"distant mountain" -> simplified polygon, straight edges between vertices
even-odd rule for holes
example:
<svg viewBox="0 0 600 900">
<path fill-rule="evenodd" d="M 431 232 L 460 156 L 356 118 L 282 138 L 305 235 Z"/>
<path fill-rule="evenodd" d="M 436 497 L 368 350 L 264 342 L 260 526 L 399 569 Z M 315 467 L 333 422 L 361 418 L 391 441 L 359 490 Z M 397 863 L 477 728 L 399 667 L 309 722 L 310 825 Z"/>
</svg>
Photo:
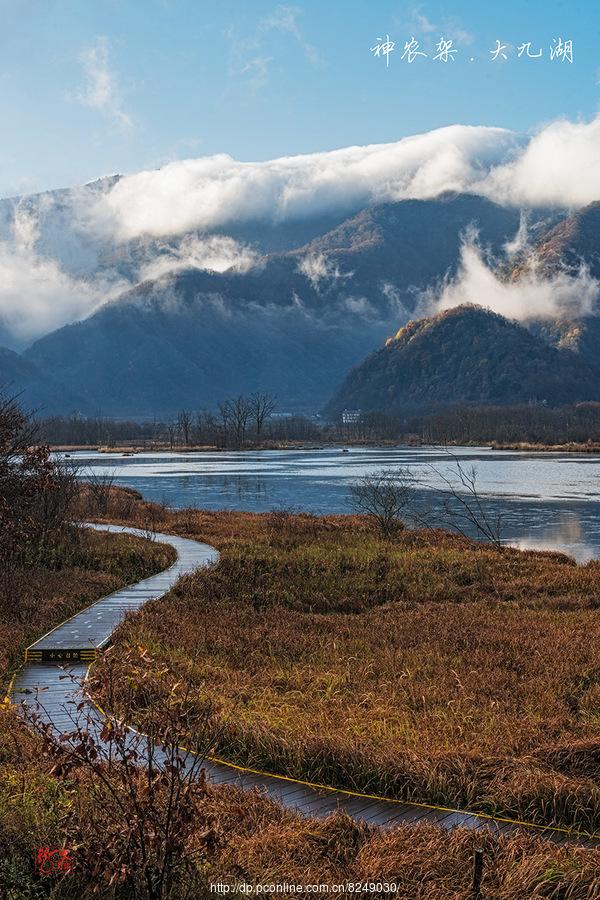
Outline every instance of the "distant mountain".
<svg viewBox="0 0 600 900">
<path fill-rule="evenodd" d="M 600 316 L 582 316 L 577 318 L 562 317 L 555 319 L 535 319 L 527 321 L 525 325 L 529 331 L 544 340 L 547 344 L 560 350 L 569 350 L 577 354 L 593 366 L 600 369 Z"/>
<path fill-rule="evenodd" d="M 24 354 L 25 359 L 42 370 L 54 372 L 67 384 L 76 385 L 88 412 L 121 415 L 168 415 L 184 407 L 195 409 L 211 407 L 230 395 L 262 388 L 277 394 L 280 409 L 315 411 L 322 406 L 350 367 L 358 362 L 413 311 L 422 291 L 457 269 L 463 233 L 468 226 L 477 225 L 482 241 L 497 253 L 518 228 L 519 213 L 474 196 L 446 197 L 436 200 L 387 203 L 360 212 L 301 247 L 264 256 L 246 272 L 230 270 L 220 273 L 190 268 L 141 283 L 77 324 L 66 326 L 36 341 Z"/>
<path fill-rule="evenodd" d="M 88 415 L 171 416 L 182 408 L 213 408 L 228 396 L 260 389 L 277 394 L 279 410 L 314 412 L 322 407 L 350 370 L 425 306 L 423 296 L 457 274 L 465 233 L 475 227 L 481 244 L 498 261 L 504 277 L 518 278 L 534 261 L 543 273 L 563 267 L 576 271 L 583 259 L 595 277 L 600 277 L 600 202 L 562 219 L 548 211 L 529 212 L 530 233 L 537 242 L 514 264 L 504 248 L 518 230 L 521 211 L 499 206 L 479 196 L 445 194 L 433 200 L 388 202 L 359 209 L 324 213 L 277 224 L 257 221 L 162 239 L 116 240 L 109 230 L 83 228 L 85 218 L 120 179 L 112 175 L 82 187 L 0 201 L 0 241 L 21 229 L 23 241 L 34 241 L 38 255 L 56 261 L 75 282 L 74 292 L 90 283 L 103 285 L 101 297 L 118 295 L 83 320 L 45 335 L 19 355 L 0 350 L 0 380 L 23 394 L 28 404 L 49 412 L 78 410 Z M 345 380 L 343 405 L 405 407 L 455 402 L 508 402 L 503 396 L 552 403 L 590 398 L 600 361 L 600 317 L 528 320 L 526 328 L 464 310 L 422 326 L 412 323 Z M 0 344 L 11 346 L 10 321 L 0 318 Z M 203 257 L 204 245 L 216 239 L 213 256 Z M 249 264 L 236 266 L 236 254 L 248 252 Z M 457 328 L 452 339 L 445 332 Z"/>
<path fill-rule="evenodd" d="M 199 293 L 198 273 L 181 274 L 170 284 L 145 285 L 118 301 L 104 307 L 88 320 L 66 327 L 38 341 L 24 356 L 45 369 L 58 368 L 66 382 L 78 385 L 88 412 L 115 415 L 172 415 L 182 408 L 215 408 L 224 398 L 261 389 L 277 395 L 280 409 L 317 409 L 335 381 L 340 379 L 352 359 L 360 357 L 382 327 L 371 329 L 371 338 L 359 330 L 321 322 L 293 305 L 274 309 L 258 305 L 245 305 L 210 292 Z"/>
<path fill-rule="evenodd" d="M 13 351 L 0 346 L 0 394 L 6 397 L 17 397 L 22 406 L 28 410 L 44 416 L 66 411 L 75 411 L 81 408 L 82 399 L 50 375 L 41 371 L 34 365 Z"/>
<path fill-rule="evenodd" d="M 560 269 L 577 272 L 582 262 L 586 264 L 593 278 L 600 278 L 600 202 L 595 202 L 564 218 L 545 232 L 536 243 L 533 253 L 528 249 L 525 257 L 515 269 L 513 277 L 518 277 L 521 271 L 534 261 L 545 275 Z"/>
<path fill-rule="evenodd" d="M 146 265 L 177 252 L 182 242 L 213 237 L 228 237 L 242 245 L 249 245 L 258 256 L 289 251 L 300 247 L 337 226 L 349 216 L 348 211 L 326 212 L 294 221 L 276 223 L 257 220 L 232 224 L 227 229 L 215 228 L 208 232 L 195 231 L 158 239 L 146 237 L 124 240 L 111 233 L 110 227 L 97 221 L 97 228 L 90 225 L 97 213 L 94 206 L 119 182 L 121 175 L 111 175 L 77 187 L 57 189 L 29 195 L 0 199 L 0 241 L 15 239 L 15 229 L 23 233 L 23 222 L 28 223 L 29 231 L 25 236 L 28 242 L 34 239 L 36 253 L 44 258 L 56 261 L 64 271 L 75 277 L 102 276 L 107 283 L 127 278 L 133 286 Z M 0 314 L 0 335 L 3 321 Z"/>
<path fill-rule="evenodd" d="M 329 273 L 338 271 L 338 281 L 346 273 L 353 273 L 346 286 L 377 304 L 378 298 L 372 295 L 378 291 L 407 314 L 413 311 L 420 292 L 433 287 L 445 277 L 455 275 L 461 245 L 469 227 L 477 230 L 481 244 L 499 256 L 506 242 L 513 237 L 519 225 L 520 214 L 518 210 L 501 207 L 478 196 L 446 194 L 431 201 L 412 200 L 369 207 L 287 257 L 303 260 L 325 259 Z"/>
<path fill-rule="evenodd" d="M 494 405 L 528 403 L 543 403 L 553 406 L 585 400 L 600 400 L 600 372 L 572 349 L 557 349 L 522 326 L 480 307 L 463 305 L 432 317 L 410 322 L 362 363 L 351 371 L 326 407 L 326 412 L 334 417 L 344 409 L 412 411 L 429 409 L 457 403 Z"/>
</svg>

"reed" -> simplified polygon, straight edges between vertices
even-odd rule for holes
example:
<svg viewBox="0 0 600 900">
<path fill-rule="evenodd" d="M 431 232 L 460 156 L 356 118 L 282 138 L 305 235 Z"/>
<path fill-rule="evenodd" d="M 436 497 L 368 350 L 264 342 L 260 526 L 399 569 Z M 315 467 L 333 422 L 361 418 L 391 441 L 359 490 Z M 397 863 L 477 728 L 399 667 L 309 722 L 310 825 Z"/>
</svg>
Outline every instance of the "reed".
<svg viewBox="0 0 600 900">
<path fill-rule="evenodd" d="M 208 700 L 218 708 L 220 729 L 214 752 L 238 763 L 344 788 L 507 815 L 535 822 L 587 829 L 600 829 L 600 738 L 600 619 L 600 565 L 595 562 L 579 567 L 562 554 L 501 550 L 439 531 L 405 531 L 390 541 L 381 540 L 361 517 L 317 517 L 284 513 L 262 515 L 159 510 L 163 529 L 210 541 L 223 551 L 219 568 L 184 579 L 170 595 L 129 618 L 116 637 L 117 652 L 136 653 L 141 646 L 165 668 L 164 691 L 181 679 L 197 691 L 199 704 Z M 138 722 L 161 701 L 141 689 L 133 702 Z M 143 503 L 132 519 L 148 514 Z"/>
</svg>

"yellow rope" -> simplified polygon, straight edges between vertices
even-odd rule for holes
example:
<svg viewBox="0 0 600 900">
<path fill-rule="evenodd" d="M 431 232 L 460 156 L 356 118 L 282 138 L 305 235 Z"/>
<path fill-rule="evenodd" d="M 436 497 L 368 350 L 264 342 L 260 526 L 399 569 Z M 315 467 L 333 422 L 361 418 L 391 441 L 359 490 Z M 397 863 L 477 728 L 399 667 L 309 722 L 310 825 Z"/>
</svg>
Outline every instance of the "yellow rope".
<svg viewBox="0 0 600 900">
<path fill-rule="evenodd" d="M 3 707 L 10 706 L 12 702 L 11 699 L 11 695 L 14 682 L 17 674 L 23 666 L 19 666 L 15 671 L 12 676 L 10 681 L 5 695 L 2 702 Z"/>
<path fill-rule="evenodd" d="M 334 787 L 297 778 L 238 765 L 220 757 L 206 756 L 205 759 L 209 762 L 229 768 L 239 772 L 299 785 L 313 789 L 351 797 L 407 806 L 452 814 L 482 818 L 492 822 L 498 822 L 540 831 L 561 833 L 573 837 L 591 840 L 597 839 L 597 834 L 555 826 L 543 825 L 486 813 L 441 806 L 408 800 L 404 800 Z M 15 678 L 22 665 L 13 675 L 3 702 L 4 706 L 12 704 L 11 694 Z M 107 714 L 100 704 L 88 693 L 89 702 L 106 718 Z M 95 660 L 87 667 L 85 679 L 86 682 Z M 138 734 L 143 734 L 132 726 L 126 725 L 129 730 Z M 194 753 L 182 744 L 180 749 L 188 753 Z"/>
<path fill-rule="evenodd" d="M 219 757 L 205 756 L 206 761 L 233 769 L 239 772 L 282 781 L 336 794 L 340 794 L 361 799 L 366 799 L 430 810 L 480 818 L 488 820 L 547 832 L 549 831 L 587 839 L 597 839 L 597 834 L 565 828 L 558 826 L 550 826 L 479 812 L 458 809 L 364 793 L 308 781 L 297 778 L 264 771 L 236 764 Z M 91 704 L 96 707 L 103 716 L 107 719 L 107 714 L 97 701 L 88 694 Z M 180 749 L 188 753 L 197 754 L 181 744 Z M 143 733 L 128 725 L 129 730 L 146 737 Z M 93 662 L 88 667 L 85 680 L 87 681 Z"/>
</svg>

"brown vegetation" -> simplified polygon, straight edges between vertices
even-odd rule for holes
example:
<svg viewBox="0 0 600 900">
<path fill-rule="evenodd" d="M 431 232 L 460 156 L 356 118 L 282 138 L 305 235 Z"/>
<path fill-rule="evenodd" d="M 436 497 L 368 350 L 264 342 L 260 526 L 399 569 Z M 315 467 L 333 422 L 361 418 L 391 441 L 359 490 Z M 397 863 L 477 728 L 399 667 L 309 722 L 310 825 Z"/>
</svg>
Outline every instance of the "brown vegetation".
<svg viewBox="0 0 600 900">
<path fill-rule="evenodd" d="M 252 765 L 373 792 L 509 813 L 525 819 L 594 828 L 600 824 L 598 717 L 600 713 L 600 626 L 596 623 L 600 594 L 600 563 L 578 567 L 562 555 L 501 550 L 439 531 L 399 531 L 392 540 L 378 537 L 366 517 L 171 511 L 98 480 L 79 494 L 78 514 L 207 540 L 223 552 L 220 567 L 183 579 L 167 598 L 148 606 L 122 626 L 116 648 L 96 667 L 93 686 L 106 705 L 175 750 L 182 737 Z M 114 718 L 100 740 L 121 751 L 107 763 L 83 729 L 59 745 L 27 730 L 10 709 L 0 710 L 0 895 L 11 897 L 183 898 L 208 896 L 210 882 L 328 884 L 367 881 L 396 882 L 398 898 L 465 900 L 472 897 L 472 858 L 476 846 L 486 851 L 482 899 L 515 900 L 528 896 L 590 900 L 600 895 L 600 851 L 555 847 L 526 834 L 503 839 L 460 829 L 448 834 L 428 826 L 403 826 L 385 834 L 337 814 L 324 821 L 302 820 L 259 796 L 185 780 L 177 759 L 160 772 L 132 766 L 121 724 Z M 73 530 L 65 519 L 43 535 L 35 528 L 5 569 L 0 619 L 4 631 L 0 648 L 8 664 L 27 642 L 97 596 L 167 565 L 172 558 L 164 546 L 125 537 Z M 34 850 L 43 846 L 67 848 L 74 858 L 73 871 L 50 879 L 34 878 Z M 34 522 L 44 522 L 46 506 L 33 504 Z"/>
<path fill-rule="evenodd" d="M 497 450 L 509 450 L 523 452 L 556 452 L 587 453 L 596 455 L 600 454 L 600 443 L 589 441 L 585 443 L 577 443 L 573 442 L 558 444 L 547 444 L 523 442 L 511 443 L 502 443 L 492 442 L 492 449 Z"/>
<path fill-rule="evenodd" d="M 210 713 L 195 713 L 190 692 L 180 686 L 155 710 L 149 729 L 153 737 L 160 737 L 171 762 L 161 768 L 156 758 L 151 778 L 125 760 L 125 740 L 121 724 L 112 717 L 99 740 L 93 740 L 79 727 L 57 745 L 25 728 L 10 710 L 0 711 L 0 759 L 4 773 L 0 785 L 0 889 L 9 897 L 107 898 L 111 900 L 174 900 L 210 896 L 210 884 L 251 885 L 383 883 L 368 894 L 377 898 L 399 897 L 403 900 L 472 900 L 473 852 L 481 847 L 485 856 L 481 900 L 521 900 L 524 896 L 592 900 L 600 891 L 600 851 L 554 846 L 526 833 L 498 839 L 490 834 L 461 829 L 448 833 L 434 827 L 404 825 L 385 833 L 337 813 L 324 820 L 304 820 L 257 793 L 244 794 L 232 787 L 211 788 L 187 777 L 174 749 L 192 715 L 202 737 L 210 726 Z M 65 847 L 74 866 L 68 874 L 36 879 L 32 873 L 32 847 Z M 160 664 L 146 655 L 140 666 L 132 659 L 131 670 L 153 693 L 164 675 Z M 111 694 L 120 673 L 108 656 L 101 678 L 104 689 Z M 111 748 L 109 761 L 102 760 L 102 748 Z M 385 882 L 398 887 L 389 892 Z M 136 744 L 143 752 L 143 738 Z"/>
<path fill-rule="evenodd" d="M 68 546 L 55 549 L 52 559 L 38 565 L 16 566 L 4 570 L 0 583 L 0 686 L 5 689 L 9 673 L 22 662 L 25 647 L 49 630 L 97 599 L 165 568 L 174 561 L 174 551 L 169 546 L 126 535 L 112 534 L 72 529 Z"/>
<path fill-rule="evenodd" d="M 93 514 L 106 507 L 104 486 L 94 485 L 80 493 L 75 471 L 53 461 L 47 447 L 34 445 L 35 429 L 13 400 L 0 398 L 0 688 L 5 688 L 11 671 L 22 661 L 23 651 L 29 643 L 99 597 L 164 568 L 174 560 L 173 548 L 127 536 L 92 533 L 75 525 L 77 502 L 82 516 Z"/>
<path fill-rule="evenodd" d="M 600 827 L 598 724 L 600 713 L 600 627 L 597 610 L 600 600 L 600 563 L 579 567 L 562 554 L 501 550 L 439 531 L 402 531 L 394 542 L 380 540 L 363 517 L 220 513 L 186 510 L 171 512 L 140 502 L 131 514 L 141 522 L 153 516 L 162 529 L 210 541 L 223 552 L 219 568 L 187 578 L 160 604 L 147 607 L 123 626 L 116 646 L 133 650 L 142 645 L 171 672 L 162 689 L 168 692 L 170 679 L 188 682 L 217 705 L 222 729 L 216 749 L 222 756 L 256 767 L 342 787 L 511 815 L 526 820 L 593 830 Z M 138 722 L 161 699 L 141 690 L 134 700 Z"/>
</svg>

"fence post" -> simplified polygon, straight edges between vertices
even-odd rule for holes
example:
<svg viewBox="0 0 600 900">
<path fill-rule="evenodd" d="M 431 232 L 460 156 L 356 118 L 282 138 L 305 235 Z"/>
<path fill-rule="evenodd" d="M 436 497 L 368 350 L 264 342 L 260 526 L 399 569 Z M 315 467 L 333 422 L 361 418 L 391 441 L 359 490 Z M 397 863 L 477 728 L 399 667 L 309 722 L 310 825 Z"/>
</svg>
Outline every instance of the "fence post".
<svg viewBox="0 0 600 900">
<path fill-rule="evenodd" d="M 473 866 L 473 896 L 474 900 L 481 900 L 481 887 L 483 876 L 484 850 L 480 848 L 474 849 Z"/>
</svg>

